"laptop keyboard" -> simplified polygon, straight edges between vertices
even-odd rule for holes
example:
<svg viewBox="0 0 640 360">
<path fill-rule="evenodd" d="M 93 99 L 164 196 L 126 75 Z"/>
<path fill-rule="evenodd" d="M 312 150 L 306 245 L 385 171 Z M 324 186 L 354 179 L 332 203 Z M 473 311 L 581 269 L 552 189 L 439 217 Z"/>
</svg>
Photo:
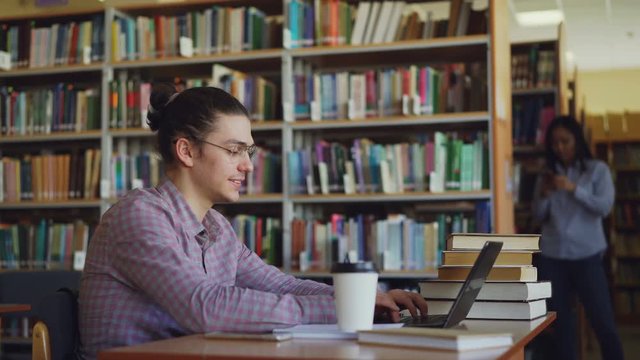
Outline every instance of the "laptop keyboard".
<svg viewBox="0 0 640 360">
<path fill-rule="evenodd" d="M 402 318 L 401 322 L 405 324 L 404 327 L 443 327 L 446 321 L 448 314 L 437 314 L 435 315 L 429 315 L 426 317 L 414 317 L 416 318 L 410 316 Z"/>
</svg>

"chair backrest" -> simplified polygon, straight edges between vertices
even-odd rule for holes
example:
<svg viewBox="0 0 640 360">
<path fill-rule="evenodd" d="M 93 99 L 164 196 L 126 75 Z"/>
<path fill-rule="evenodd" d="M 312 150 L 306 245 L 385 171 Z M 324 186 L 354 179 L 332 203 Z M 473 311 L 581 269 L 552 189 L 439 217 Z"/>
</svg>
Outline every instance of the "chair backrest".
<svg viewBox="0 0 640 360">
<path fill-rule="evenodd" d="M 79 342 L 78 317 L 78 291 L 67 288 L 62 288 L 46 296 L 39 302 L 34 310 L 35 317 L 46 326 L 49 336 L 49 343 L 51 348 L 45 352 L 51 355 L 51 360 L 61 360 L 76 359 Z"/>
</svg>

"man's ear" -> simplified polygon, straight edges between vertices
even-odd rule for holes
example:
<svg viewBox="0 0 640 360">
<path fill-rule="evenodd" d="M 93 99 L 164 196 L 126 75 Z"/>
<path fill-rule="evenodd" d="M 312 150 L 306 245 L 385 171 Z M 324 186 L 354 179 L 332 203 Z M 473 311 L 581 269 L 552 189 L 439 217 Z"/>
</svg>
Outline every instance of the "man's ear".
<svg viewBox="0 0 640 360">
<path fill-rule="evenodd" d="M 186 167 L 193 167 L 194 163 L 194 159 L 195 151 L 191 142 L 185 138 L 180 138 L 175 142 L 174 149 L 176 154 L 176 158 L 179 163 Z"/>
</svg>

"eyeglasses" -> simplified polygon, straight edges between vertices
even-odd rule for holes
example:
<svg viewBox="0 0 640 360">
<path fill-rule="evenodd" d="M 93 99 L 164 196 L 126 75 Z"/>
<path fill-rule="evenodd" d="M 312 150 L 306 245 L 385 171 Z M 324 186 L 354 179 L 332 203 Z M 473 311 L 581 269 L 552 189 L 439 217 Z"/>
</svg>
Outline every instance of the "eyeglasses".
<svg viewBox="0 0 640 360">
<path fill-rule="evenodd" d="M 245 153 L 249 156 L 250 160 L 254 156 L 257 150 L 257 146 L 254 144 L 250 145 L 240 144 L 233 144 L 230 148 L 224 147 L 204 140 L 200 140 L 205 143 L 227 151 L 232 158 L 239 158 L 243 157 Z"/>
</svg>

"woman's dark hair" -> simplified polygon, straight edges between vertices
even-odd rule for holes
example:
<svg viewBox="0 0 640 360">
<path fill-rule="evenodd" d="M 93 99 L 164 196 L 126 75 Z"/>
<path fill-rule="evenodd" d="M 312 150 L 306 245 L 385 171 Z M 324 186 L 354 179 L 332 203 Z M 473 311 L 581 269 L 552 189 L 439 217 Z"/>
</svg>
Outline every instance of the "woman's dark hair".
<svg viewBox="0 0 640 360">
<path fill-rule="evenodd" d="M 249 117 L 247 110 L 236 98 L 223 90 L 213 87 L 205 87 L 191 88 L 178 93 L 173 85 L 164 83 L 154 84 L 150 99 L 150 105 L 147 117 L 147 123 L 153 131 L 157 131 L 158 149 L 166 164 L 171 164 L 175 160 L 171 145 L 177 138 L 182 137 L 188 138 L 196 144 L 201 144 L 205 136 L 216 129 L 216 122 L 220 115 L 243 115 Z"/>
<path fill-rule="evenodd" d="M 568 116 L 560 116 L 555 118 L 554 118 L 547 128 L 545 136 L 545 150 L 546 162 L 549 169 L 555 173 L 557 164 L 561 163 L 561 162 L 553 151 L 553 133 L 556 128 L 563 128 L 570 132 L 575 137 L 575 160 L 578 164 L 581 172 L 586 170 L 586 160 L 594 158 L 593 157 L 584 135 L 582 126 L 577 121 L 574 117 Z"/>
</svg>

